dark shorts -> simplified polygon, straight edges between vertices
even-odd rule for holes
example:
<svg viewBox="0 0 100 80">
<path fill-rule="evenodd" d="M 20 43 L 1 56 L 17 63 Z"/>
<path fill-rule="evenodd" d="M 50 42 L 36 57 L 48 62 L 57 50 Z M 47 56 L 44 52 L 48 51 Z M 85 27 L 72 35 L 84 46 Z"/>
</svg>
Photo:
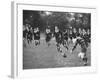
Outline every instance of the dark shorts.
<svg viewBox="0 0 100 80">
<path fill-rule="evenodd" d="M 38 36 L 33 38 L 35 39 L 33 40 L 40 40 L 40 37 Z"/>
<path fill-rule="evenodd" d="M 46 42 L 49 42 L 51 39 L 51 37 L 46 37 Z"/>
<path fill-rule="evenodd" d="M 27 39 L 32 40 L 32 37 L 27 37 Z"/>
</svg>

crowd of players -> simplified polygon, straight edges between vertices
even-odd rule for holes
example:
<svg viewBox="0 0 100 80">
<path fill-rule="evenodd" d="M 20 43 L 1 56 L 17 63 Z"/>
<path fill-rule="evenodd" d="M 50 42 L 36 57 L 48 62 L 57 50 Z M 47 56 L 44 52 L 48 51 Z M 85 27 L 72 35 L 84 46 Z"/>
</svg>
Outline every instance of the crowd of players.
<svg viewBox="0 0 100 80">
<path fill-rule="evenodd" d="M 67 57 L 66 52 L 69 48 L 70 43 L 71 44 L 74 44 L 73 48 L 71 48 L 73 49 L 69 51 L 72 53 L 76 48 L 78 44 L 81 48 L 81 52 L 77 55 L 83 60 L 85 66 L 86 64 L 87 66 L 87 58 L 88 60 L 87 56 L 86 51 L 87 53 L 87 49 L 91 41 L 91 34 L 90 29 L 78 28 L 77 29 L 75 28 L 70 27 L 69 29 L 64 29 L 66 30 L 62 31 L 57 27 L 59 26 L 55 26 L 54 28 L 54 32 L 51 31 L 50 27 L 47 27 L 45 30 L 45 42 L 46 42 L 48 46 L 50 46 L 50 42 L 52 39 L 53 38 L 54 38 L 56 43 L 57 51 L 61 53 L 65 59 Z M 24 27 L 23 32 L 23 40 L 27 40 L 27 43 L 30 44 L 33 40 L 35 41 L 35 45 L 37 46 L 40 45 L 40 38 L 41 40 L 40 33 L 41 33 L 39 29 L 39 27 L 37 27 L 33 29 L 31 26 L 31 25 L 26 24 Z"/>
</svg>

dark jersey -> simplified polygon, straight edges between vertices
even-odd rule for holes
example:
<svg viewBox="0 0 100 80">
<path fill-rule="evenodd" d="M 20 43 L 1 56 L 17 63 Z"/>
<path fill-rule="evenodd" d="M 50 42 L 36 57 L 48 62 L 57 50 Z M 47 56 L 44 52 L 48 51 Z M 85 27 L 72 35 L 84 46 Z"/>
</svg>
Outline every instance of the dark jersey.
<svg viewBox="0 0 100 80">
<path fill-rule="evenodd" d="M 63 39 L 62 32 L 58 31 L 60 32 L 55 32 L 54 35 L 56 39 L 57 44 L 58 43 L 62 43 Z"/>
<path fill-rule="evenodd" d="M 64 40 L 68 40 L 68 33 L 66 33 L 68 32 L 64 33 L 63 37 L 64 35 Z"/>
<path fill-rule="evenodd" d="M 81 39 L 77 39 L 77 41 L 72 50 L 74 50 L 78 44 L 81 46 L 81 50 L 82 52 L 86 53 L 87 49 L 86 45 L 87 47 L 87 45 L 84 39 L 82 37 Z"/>
<path fill-rule="evenodd" d="M 36 32 L 34 34 L 34 40 L 39 40 L 40 38 L 40 31 Z"/>
<path fill-rule="evenodd" d="M 23 32 L 23 38 L 26 38 L 28 31 L 25 29 Z"/>
<path fill-rule="evenodd" d="M 72 33 L 72 37 L 75 38 L 77 37 L 77 33 Z"/>
<path fill-rule="evenodd" d="M 82 34 L 78 32 L 76 33 L 77 35 L 77 37 L 82 37 Z"/>
<path fill-rule="evenodd" d="M 30 30 L 27 35 L 27 39 L 33 40 L 32 39 L 32 34 Z"/>
<path fill-rule="evenodd" d="M 90 42 L 90 40 L 91 36 L 87 34 L 85 34 L 83 38 L 84 38 L 86 42 Z"/>
<path fill-rule="evenodd" d="M 54 35 L 56 39 L 61 39 L 62 38 L 62 34 L 59 30 L 59 32 L 55 32 Z"/>
<path fill-rule="evenodd" d="M 47 33 L 46 34 L 46 40 L 47 42 L 51 40 L 52 34 L 51 32 Z"/>
<path fill-rule="evenodd" d="M 88 43 L 90 43 L 90 35 L 86 34 L 81 37 L 84 39 L 84 40 L 87 47 L 88 47 Z"/>
</svg>

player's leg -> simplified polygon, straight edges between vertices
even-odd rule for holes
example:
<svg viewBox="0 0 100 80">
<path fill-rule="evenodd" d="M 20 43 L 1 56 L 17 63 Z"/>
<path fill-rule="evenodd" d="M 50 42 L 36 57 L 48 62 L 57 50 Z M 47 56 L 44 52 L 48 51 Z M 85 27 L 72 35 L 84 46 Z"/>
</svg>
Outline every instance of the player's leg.
<svg viewBox="0 0 100 80">
<path fill-rule="evenodd" d="M 40 44 L 40 38 L 39 40 L 39 46 Z"/>
<path fill-rule="evenodd" d="M 72 49 L 72 51 L 74 51 L 78 44 L 78 41 L 77 41 Z"/>
<path fill-rule="evenodd" d="M 60 52 L 62 52 L 60 48 L 60 45 L 57 41 L 56 48 L 57 46 L 57 51 Z"/>
<path fill-rule="evenodd" d="M 87 56 L 84 56 L 83 60 L 84 66 L 87 66 L 88 62 L 87 64 L 88 59 Z"/>
<path fill-rule="evenodd" d="M 87 65 L 87 61 L 88 59 L 86 54 L 87 50 L 87 48 L 86 43 L 83 45 L 81 45 L 81 50 L 84 54 L 83 61 L 85 67 Z"/>
<path fill-rule="evenodd" d="M 34 42 L 35 40 L 35 46 L 37 46 L 37 40 L 35 38 Z"/>
<path fill-rule="evenodd" d="M 45 41 L 46 39 L 46 43 L 49 47 L 49 38 L 47 36 L 46 38 Z"/>
<path fill-rule="evenodd" d="M 68 50 L 67 41 L 64 40 L 63 46 Z"/>
<path fill-rule="evenodd" d="M 38 38 L 38 45 L 40 45 L 40 35 Z"/>
<path fill-rule="evenodd" d="M 61 55 L 65 58 L 67 57 L 66 53 L 66 49 L 62 43 L 60 46 L 60 51 Z"/>
<path fill-rule="evenodd" d="M 29 45 L 29 37 L 27 40 L 27 41 Z"/>
<path fill-rule="evenodd" d="M 56 42 L 57 51 L 59 52 L 63 52 L 62 51 L 60 47 L 61 43 L 59 42 L 61 41 L 57 39 Z"/>
</svg>

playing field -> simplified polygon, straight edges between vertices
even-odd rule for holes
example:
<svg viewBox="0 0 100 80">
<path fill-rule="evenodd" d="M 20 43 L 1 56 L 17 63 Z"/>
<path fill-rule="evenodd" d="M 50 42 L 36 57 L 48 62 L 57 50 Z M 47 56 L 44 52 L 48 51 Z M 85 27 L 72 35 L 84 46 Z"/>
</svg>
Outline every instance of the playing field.
<svg viewBox="0 0 100 80">
<path fill-rule="evenodd" d="M 33 44 L 28 45 L 27 43 L 27 47 L 23 47 L 23 69 L 29 69 L 44 68 L 50 68 L 65 67 L 77 67 L 84 66 L 83 62 L 78 56 L 78 54 L 80 51 L 81 50 L 79 44 L 77 47 L 71 54 L 70 51 L 72 48 L 72 46 L 75 44 L 70 44 L 69 47 L 69 49 L 66 53 L 67 57 L 65 58 L 58 52 L 54 43 L 54 41 L 52 41 L 50 46 L 48 47 L 44 40 L 39 41 L 41 42 L 41 44 L 37 46 L 34 45 L 34 42 L 31 43 Z M 91 55 L 90 44 L 87 50 L 88 64 L 87 66 L 90 66 L 91 64 Z"/>
</svg>

